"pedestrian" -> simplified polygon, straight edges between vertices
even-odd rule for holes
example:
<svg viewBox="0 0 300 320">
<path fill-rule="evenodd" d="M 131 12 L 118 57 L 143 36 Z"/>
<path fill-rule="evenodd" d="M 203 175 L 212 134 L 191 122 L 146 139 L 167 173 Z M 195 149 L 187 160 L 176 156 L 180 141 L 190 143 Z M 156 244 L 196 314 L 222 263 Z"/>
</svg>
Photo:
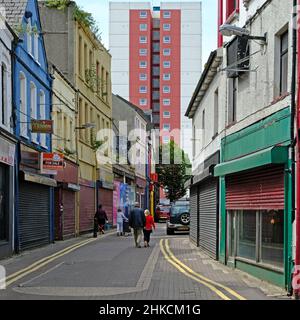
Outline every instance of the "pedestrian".
<svg viewBox="0 0 300 320">
<path fill-rule="evenodd" d="M 156 227 L 155 224 L 154 220 L 149 210 L 145 210 L 146 223 L 144 229 L 144 247 L 150 247 L 149 242 L 150 244 L 150 236 L 153 231 L 154 228 L 154 231 Z"/>
<path fill-rule="evenodd" d="M 141 248 L 141 241 L 143 229 L 144 228 L 146 223 L 146 219 L 144 213 L 144 211 L 139 207 L 139 203 L 135 203 L 135 205 L 134 209 L 131 210 L 129 217 L 129 225 L 134 231 L 134 238 L 135 244 L 137 248 Z"/>
<path fill-rule="evenodd" d="M 105 233 L 104 231 L 105 223 L 109 222 L 108 221 L 107 215 L 105 211 L 102 209 L 102 205 L 100 204 L 94 218 L 97 223 L 98 223 L 99 231 L 99 232 L 103 234 Z"/>
<path fill-rule="evenodd" d="M 128 220 L 122 211 L 122 210 L 120 207 L 117 212 L 117 236 L 123 236 L 123 225 L 124 221 L 128 221 Z"/>
</svg>

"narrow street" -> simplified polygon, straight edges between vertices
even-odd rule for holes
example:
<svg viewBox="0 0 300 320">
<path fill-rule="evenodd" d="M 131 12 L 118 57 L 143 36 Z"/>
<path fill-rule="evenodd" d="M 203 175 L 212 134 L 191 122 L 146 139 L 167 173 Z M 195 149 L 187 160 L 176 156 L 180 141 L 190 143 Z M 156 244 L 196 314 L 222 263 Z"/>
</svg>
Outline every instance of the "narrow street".
<svg viewBox="0 0 300 320">
<path fill-rule="evenodd" d="M 0 299 L 16 299 L 21 300 L 42 299 L 83 299 L 116 300 L 121 299 L 132 300 L 254 300 L 271 299 L 259 287 L 259 281 L 254 281 L 237 271 L 232 270 L 212 260 L 191 245 L 187 234 L 177 234 L 173 236 L 166 236 L 165 224 L 158 224 L 157 231 L 153 234 L 151 248 L 144 248 L 138 249 L 134 247 L 132 236 L 119 238 L 114 231 L 94 239 L 89 235 L 79 239 L 74 239 L 31 251 L 0 262 L 7 270 L 7 289 L 0 292 Z"/>
</svg>

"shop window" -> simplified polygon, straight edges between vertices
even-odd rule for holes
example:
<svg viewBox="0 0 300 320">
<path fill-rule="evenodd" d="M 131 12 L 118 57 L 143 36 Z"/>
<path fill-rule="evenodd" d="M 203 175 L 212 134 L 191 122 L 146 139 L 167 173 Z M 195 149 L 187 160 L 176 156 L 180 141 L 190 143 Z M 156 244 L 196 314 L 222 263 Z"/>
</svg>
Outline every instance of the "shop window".
<svg viewBox="0 0 300 320">
<path fill-rule="evenodd" d="M 239 214 L 239 232 L 237 244 L 237 256 L 248 259 L 252 260 L 256 260 L 256 211 L 244 211 Z"/>
<path fill-rule="evenodd" d="M 232 211 L 228 213 L 228 229 L 227 250 L 228 258 L 236 257 L 236 259 L 246 259 L 258 264 L 267 265 L 279 268 L 283 268 L 284 264 L 284 210 L 263 210 L 259 211 L 253 210 L 244 210 L 242 211 Z"/>
<path fill-rule="evenodd" d="M 284 232 L 284 216 L 283 211 L 271 211 L 267 212 L 262 212 L 261 217 L 261 224 L 262 228 L 261 233 L 261 261 L 264 263 L 278 266 L 283 268 L 283 254 Z"/>
</svg>

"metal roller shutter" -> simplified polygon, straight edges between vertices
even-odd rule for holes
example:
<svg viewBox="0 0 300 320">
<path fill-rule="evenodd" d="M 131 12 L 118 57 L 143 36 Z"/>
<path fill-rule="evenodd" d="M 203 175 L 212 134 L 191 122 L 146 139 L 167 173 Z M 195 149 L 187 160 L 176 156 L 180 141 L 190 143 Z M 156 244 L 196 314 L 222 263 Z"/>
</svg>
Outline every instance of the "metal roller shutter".
<svg viewBox="0 0 300 320">
<path fill-rule="evenodd" d="M 75 236 L 75 192 L 67 190 L 63 190 L 63 204 L 64 208 L 63 229 L 63 234 L 64 238 L 73 237 Z"/>
<path fill-rule="evenodd" d="M 37 184 L 22 182 L 20 184 L 19 209 L 19 228 L 20 246 L 20 250 L 30 249 L 36 247 L 48 244 L 50 243 L 50 192 L 49 187 Z"/>
<path fill-rule="evenodd" d="M 81 185 L 80 196 L 80 219 L 79 223 L 80 233 L 82 233 L 89 232 L 93 230 L 94 222 L 94 216 L 96 211 L 95 204 L 95 189 L 90 187 L 82 186 Z"/>
<path fill-rule="evenodd" d="M 215 259 L 219 258 L 218 257 L 218 194 L 218 184 L 216 179 L 204 182 L 200 187 L 200 196 L 199 203 L 200 201 L 199 214 L 200 218 L 199 231 L 199 247 L 203 250 L 210 256 Z"/>
<path fill-rule="evenodd" d="M 99 191 L 99 200 L 101 205 L 102 203 L 103 208 L 106 212 L 109 223 L 113 224 L 113 191 L 111 190 L 100 188 Z"/>
<path fill-rule="evenodd" d="M 242 210 L 240 209 L 249 210 L 262 210 L 277 209 L 279 210 L 284 209 L 284 170 L 283 166 L 272 166 L 249 171 L 244 173 L 230 176 L 226 178 L 226 206 L 227 210 Z"/>
<path fill-rule="evenodd" d="M 197 246 L 199 246 L 199 229 L 198 200 L 198 187 L 192 187 L 190 191 L 190 240 Z"/>
</svg>

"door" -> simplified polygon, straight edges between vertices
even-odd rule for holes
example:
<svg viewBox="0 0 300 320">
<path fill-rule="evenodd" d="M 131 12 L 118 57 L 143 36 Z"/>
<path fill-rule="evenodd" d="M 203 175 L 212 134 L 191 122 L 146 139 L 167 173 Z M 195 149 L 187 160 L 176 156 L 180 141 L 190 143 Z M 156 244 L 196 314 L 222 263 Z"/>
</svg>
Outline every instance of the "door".
<svg viewBox="0 0 300 320">
<path fill-rule="evenodd" d="M 39 184 L 24 182 L 20 182 L 19 207 L 19 228 L 20 250 L 25 250 L 48 244 L 50 243 L 50 188 Z"/>
<path fill-rule="evenodd" d="M 200 248 L 204 251 L 211 257 L 216 260 L 218 259 L 218 239 L 219 229 L 218 198 L 218 179 L 210 179 L 200 185 L 199 210 L 199 244 Z"/>
</svg>

